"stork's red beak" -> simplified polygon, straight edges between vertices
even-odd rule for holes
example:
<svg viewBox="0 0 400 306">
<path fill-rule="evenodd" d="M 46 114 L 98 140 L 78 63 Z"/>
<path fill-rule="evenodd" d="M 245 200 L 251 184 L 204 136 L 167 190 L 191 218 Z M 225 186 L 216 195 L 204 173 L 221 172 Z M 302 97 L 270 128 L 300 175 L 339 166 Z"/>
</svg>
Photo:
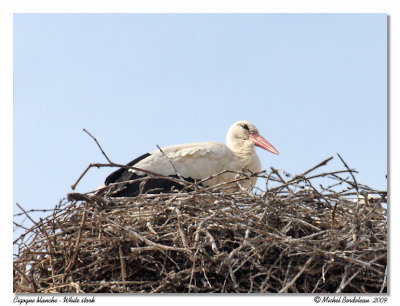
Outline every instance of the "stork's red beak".
<svg viewBox="0 0 400 306">
<path fill-rule="evenodd" d="M 255 145 L 260 147 L 272 153 L 279 155 L 279 153 L 267 140 L 257 133 L 253 133 L 249 135 L 249 138 Z"/>
</svg>

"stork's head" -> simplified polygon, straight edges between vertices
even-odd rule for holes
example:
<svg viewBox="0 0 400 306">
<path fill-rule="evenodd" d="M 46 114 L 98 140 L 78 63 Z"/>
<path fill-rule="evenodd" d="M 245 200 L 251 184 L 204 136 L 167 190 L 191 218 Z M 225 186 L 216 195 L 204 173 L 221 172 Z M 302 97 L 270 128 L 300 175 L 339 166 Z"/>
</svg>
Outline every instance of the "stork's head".
<svg viewBox="0 0 400 306">
<path fill-rule="evenodd" d="M 264 138 L 260 135 L 257 128 L 251 123 L 247 121 L 238 121 L 231 126 L 228 132 L 226 141 L 229 148 L 230 148 L 234 151 L 239 151 L 249 148 L 253 149 L 255 145 L 275 154 L 279 154 L 279 152 Z"/>
</svg>

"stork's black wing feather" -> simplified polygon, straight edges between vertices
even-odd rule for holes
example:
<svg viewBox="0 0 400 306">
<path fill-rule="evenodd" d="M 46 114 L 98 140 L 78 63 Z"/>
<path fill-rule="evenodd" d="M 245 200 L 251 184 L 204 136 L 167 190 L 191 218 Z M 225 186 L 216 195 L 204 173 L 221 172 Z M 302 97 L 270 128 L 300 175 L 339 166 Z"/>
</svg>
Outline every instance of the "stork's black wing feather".
<svg viewBox="0 0 400 306">
<path fill-rule="evenodd" d="M 174 188 L 178 190 L 182 189 L 184 185 L 172 180 L 161 178 L 146 178 L 145 181 L 137 180 L 148 176 L 146 175 L 138 175 L 136 173 L 125 168 L 120 168 L 108 176 L 105 181 L 106 186 L 113 183 L 118 183 L 117 185 L 111 186 L 108 190 L 110 196 L 115 197 L 130 197 L 137 196 L 141 192 L 145 193 L 148 192 L 154 193 L 171 192 L 171 188 Z M 133 166 L 142 160 L 150 156 L 150 152 L 143 155 L 128 163 L 127 166 Z M 185 178 L 183 179 L 189 182 L 195 182 L 195 180 L 191 178 Z M 169 177 L 178 179 L 178 175 L 172 175 Z M 132 181 L 128 183 L 124 183 L 124 182 Z"/>
<path fill-rule="evenodd" d="M 126 181 L 131 179 L 129 175 L 127 178 L 127 174 L 132 174 L 132 172 L 128 172 L 128 169 L 124 168 L 120 168 L 108 176 L 105 181 L 105 185 L 109 185 L 111 183 Z M 139 157 L 128 163 L 127 166 L 133 166 L 142 160 L 146 158 L 151 155 L 150 153 L 146 153 Z"/>
</svg>

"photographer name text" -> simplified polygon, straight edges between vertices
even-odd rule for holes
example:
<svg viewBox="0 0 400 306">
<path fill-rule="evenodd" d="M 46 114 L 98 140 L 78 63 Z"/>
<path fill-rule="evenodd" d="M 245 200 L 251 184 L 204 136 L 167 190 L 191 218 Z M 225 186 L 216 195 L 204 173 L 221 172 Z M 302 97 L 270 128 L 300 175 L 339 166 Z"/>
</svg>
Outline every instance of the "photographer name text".
<svg viewBox="0 0 400 306">
<path fill-rule="evenodd" d="M 317 303 L 342 303 L 355 304 L 376 303 L 386 303 L 388 299 L 387 297 L 366 297 L 356 296 L 352 297 L 340 296 L 315 296 L 314 298 L 314 302 Z"/>
</svg>

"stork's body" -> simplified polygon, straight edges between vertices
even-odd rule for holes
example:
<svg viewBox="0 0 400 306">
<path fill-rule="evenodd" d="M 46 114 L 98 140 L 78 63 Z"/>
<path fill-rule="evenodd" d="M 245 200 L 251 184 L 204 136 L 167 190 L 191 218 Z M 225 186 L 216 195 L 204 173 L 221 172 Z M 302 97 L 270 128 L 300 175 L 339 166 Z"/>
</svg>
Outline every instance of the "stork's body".
<svg viewBox="0 0 400 306">
<path fill-rule="evenodd" d="M 193 143 L 166 147 L 146 154 L 132 161 L 128 165 L 165 176 L 180 177 L 190 182 L 199 181 L 226 170 L 239 171 L 246 169 L 253 173 L 261 170 L 261 165 L 254 148 L 255 144 L 273 153 L 278 154 L 277 150 L 272 147 L 258 132 L 254 125 L 245 121 L 240 121 L 232 125 L 227 134 L 227 145 L 216 142 Z M 179 183 L 160 178 L 150 178 L 141 187 L 140 180 L 132 181 L 147 176 L 147 173 L 137 170 L 121 168 L 107 177 L 104 185 L 109 186 L 108 193 L 112 196 L 136 196 L 140 191 L 154 193 L 169 192 L 173 186 L 178 189 L 183 188 Z M 227 172 L 202 182 L 202 186 L 212 186 L 219 183 L 232 181 L 236 174 Z M 243 186 L 253 187 L 257 178 L 253 177 L 242 182 Z"/>
</svg>

